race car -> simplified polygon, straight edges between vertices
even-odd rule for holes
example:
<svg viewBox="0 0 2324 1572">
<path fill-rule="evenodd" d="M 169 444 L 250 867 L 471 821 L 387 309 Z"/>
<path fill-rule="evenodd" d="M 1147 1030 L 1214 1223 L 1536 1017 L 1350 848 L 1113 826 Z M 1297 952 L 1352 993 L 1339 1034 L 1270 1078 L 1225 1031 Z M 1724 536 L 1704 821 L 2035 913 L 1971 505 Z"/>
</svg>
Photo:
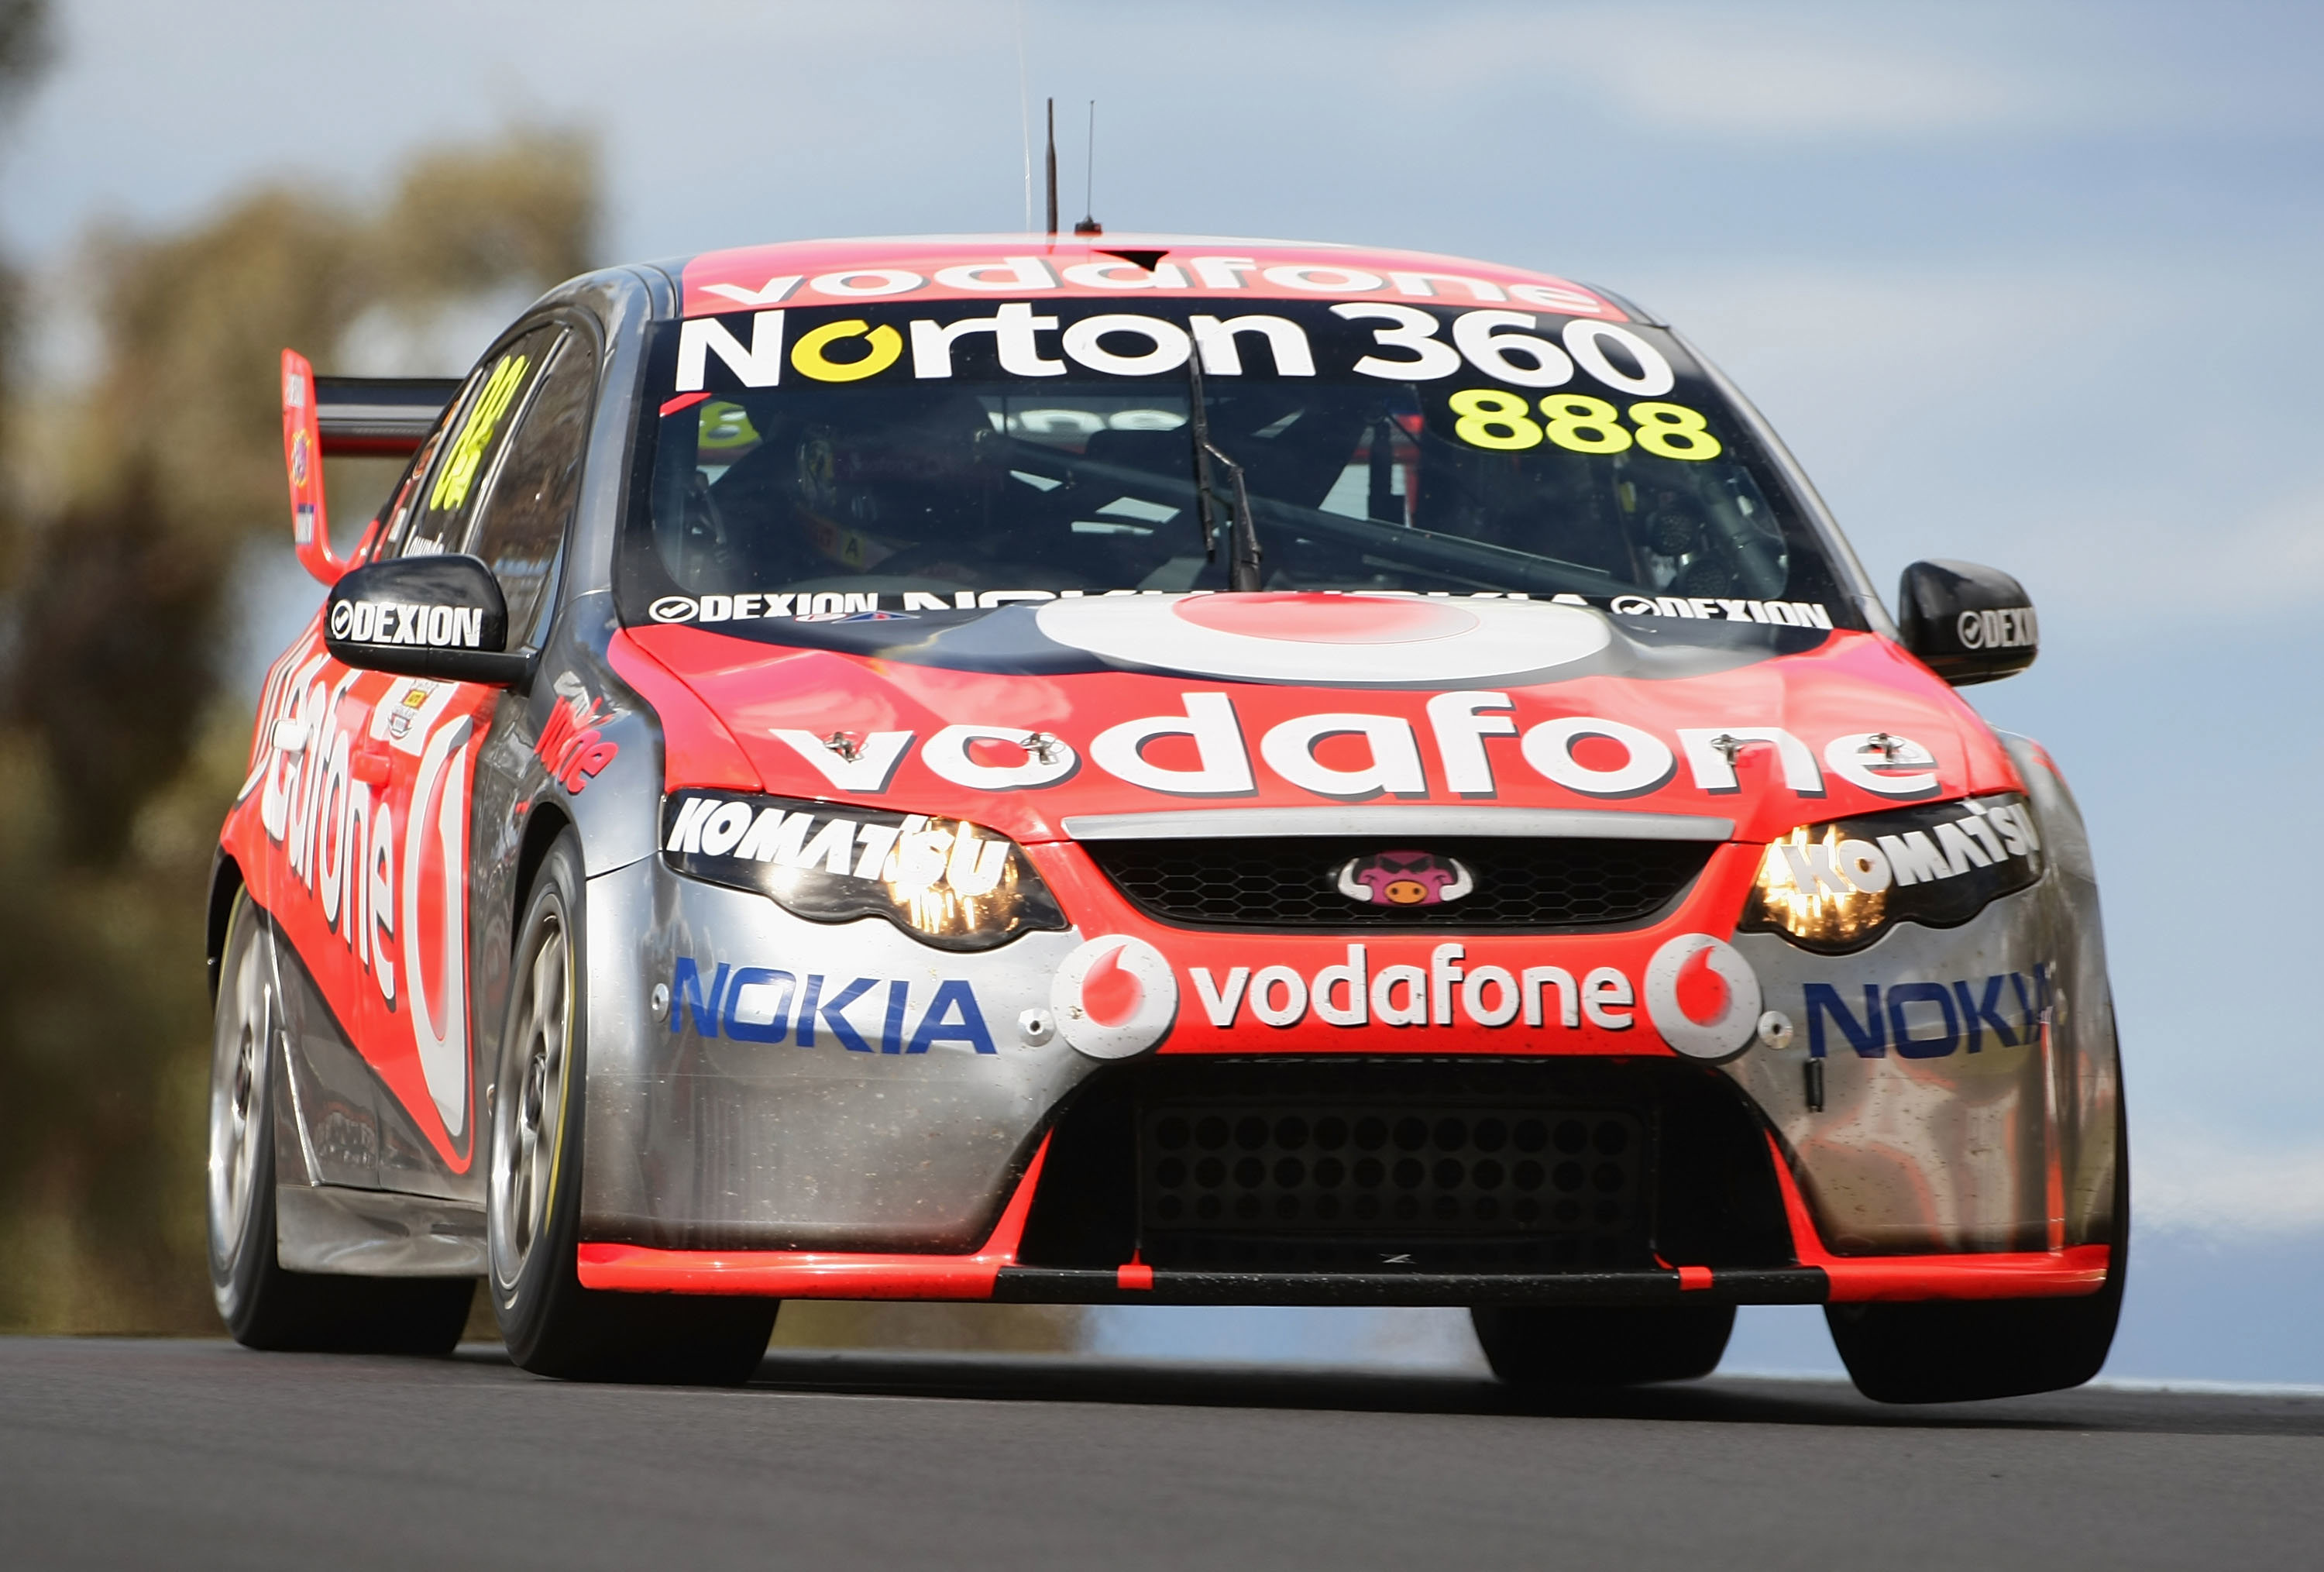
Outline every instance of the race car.
<svg viewBox="0 0 2324 1572">
<path fill-rule="evenodd" d="M 1482 261 L 1316 244 L 1045 236 L 785 243 L 589 273 L 547 294 L 457 384 L 333 382 L 286 350 L 281 391 L 296 548 L 327 597 L 265 679 L 244 785 L 222 830 L 207 926 L 216 1012 L 208 1204 L 215 1298 L 232 1335 L 252 1346 L 447 1350 L 482 1279 L 515 1363 L 551 1376 L 736 1382 L 752 1372 L 784 1299 L 1466 1307 L 1499 1376 L 1538 1390 L 1692 1378 L 1717 1366 L 1739 1304 L 1820 1303 L 1856 1384 L 1883 1401 L 1962 1400 L 2078 1384 L 2104 1362 L 2123 1291 L 2129 1207 L 2120 1076 L 2090 853 L 2072 795 L 2040 744 L 1990 728 L 1954 689 L 2023 670 L 2039 647 L 2035 611 L 2006 574 L 1952 560 L 1907 568 L 1892 618 L 1797 464 L 1754 408 L 1677 330 L 1611 291 Z M 347 559 L 332 550 L 320 457 L 408 451 L 404 476 Z"/>
</svg>

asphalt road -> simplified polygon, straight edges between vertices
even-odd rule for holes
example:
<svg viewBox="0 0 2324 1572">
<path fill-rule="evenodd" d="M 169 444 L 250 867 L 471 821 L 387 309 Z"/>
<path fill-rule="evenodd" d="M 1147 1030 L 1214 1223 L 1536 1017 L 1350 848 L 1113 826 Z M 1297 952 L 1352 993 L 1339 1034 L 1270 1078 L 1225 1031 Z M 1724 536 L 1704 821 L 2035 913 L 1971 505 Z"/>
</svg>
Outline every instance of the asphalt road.
<svg viewBox="0 0 2324 1572">
<path fill-rule="evenodd" d="M 1460 1377 L 1186 1367 L 1028 1357 L 777 1353 L 751 1387 L 735 1392 L 567 1385 L 530 1378 L 482 1347 L 440 1361 L 254 1355 L 223 1343 L 0 1339 L 0 1567 L 2212 1567 L 2324 1563 L 2324 1398 L 2093 1392 L 1946 1409 L 1883 1410 L 1831 1383 L 1721 1379 L 1552 1409 L 1527 1408 L 1489 1382 Z"/>
</svg>

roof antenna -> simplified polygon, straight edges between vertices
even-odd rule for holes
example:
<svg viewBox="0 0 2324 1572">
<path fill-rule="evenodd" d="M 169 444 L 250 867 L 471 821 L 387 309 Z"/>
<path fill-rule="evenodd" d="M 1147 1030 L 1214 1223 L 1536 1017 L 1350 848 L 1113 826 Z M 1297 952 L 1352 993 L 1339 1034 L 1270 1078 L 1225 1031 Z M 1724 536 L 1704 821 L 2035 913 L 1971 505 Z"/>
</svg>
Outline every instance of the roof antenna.
<svg viewBox="0 0 2324 1572">
<path fill-rule="evenodd" d="M 1022 145 L 1022 220 L 1025 230 L 1030 230 L 1032 207 L 1032 169 L 1030 151 L 1029 104 L 1024 48 L 1024 32 L 1022 0 L 1017 0 L 1014 9 L 1018 70 L 1019 89 L 1020 135 Z"/>
<path fill-rule="evenodd" d="M 1058 234 L 1058 200 L 1054 97 L 1047 99 L 1047 134 L 1046 161 L 1047 180 L 1047 232 L 1052 239 Z"/>
<path fill-rule="evenodd" d="M 1084 218 L 1075 224 L 1074 233 L 1077 236 L 1099 236 L 1102 234 L 1102 226 L 1093 216 L 1094 100 L 1090 100 L 1088 109 L 1088 142 L 1085 163 L 1085 213 Z"/>
</svg>

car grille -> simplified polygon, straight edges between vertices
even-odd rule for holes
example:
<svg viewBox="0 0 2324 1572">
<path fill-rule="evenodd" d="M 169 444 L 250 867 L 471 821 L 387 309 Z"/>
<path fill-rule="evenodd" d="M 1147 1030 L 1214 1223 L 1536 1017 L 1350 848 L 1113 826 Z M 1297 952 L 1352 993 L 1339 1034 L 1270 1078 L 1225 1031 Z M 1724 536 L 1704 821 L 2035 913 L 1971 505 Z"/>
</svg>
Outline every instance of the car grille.
<svg viewBox="0 0 2324 1572">
<path fill-rule="evenodd" d="M 1150 918 L 1177 927 L 1369 931 L 1409 927 L 1536 929 L 1606 929 L 1641 924 L 1665 910 L 1700 874 L 1715 847 L 1711 843 L 1652 840 L 1485 838 L 1419 842 L 1412 844 L 1463 864 L 1474 875 L 1475 890 L 1460 901 L 1402 908 L 1367 904 L 1339 892 L 1336 874 L 1351 860 L 1397 847 L 1397 841 L 1325 838 L 1113 841 L 1084 842 L 1084 849 L 1126 897 Z"/>
<path fill-rule="evenodd" d="M 1304 1102 L 1295 1105 L 1224 1099 L 1164 1103 L 1139 1110 L 1140 1241 L 1150 1264 L 1196 1269 L 1384 1271 L 1559 1270 L 1648 1264 L 1646 1125 L 1635 1112 L 1446 1103 Z"/>
</svg>

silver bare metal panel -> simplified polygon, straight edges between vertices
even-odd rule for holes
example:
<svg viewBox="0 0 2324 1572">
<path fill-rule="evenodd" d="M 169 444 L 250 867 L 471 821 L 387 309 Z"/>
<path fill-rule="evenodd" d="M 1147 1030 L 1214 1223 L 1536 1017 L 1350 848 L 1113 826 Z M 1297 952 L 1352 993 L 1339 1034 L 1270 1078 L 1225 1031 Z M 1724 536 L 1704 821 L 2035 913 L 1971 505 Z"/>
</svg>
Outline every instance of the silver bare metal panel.
<svg viewBox="0 0 2324 1572">
<path fill-rule="evenodd" d="M 1082 940 L 1075 933 L 1030 933 L 996 951 L 963 955 L 929 948 L 878 919 L 822 925 L 793 918 L 766 897 L 678 878 L 654 857 L 588 879 L 586 1105 L 582 1237 L 667 1248 L 812 1248 L 954 1252 L 974 1248 L 990 1231 L 1052 1108 L 1096 1065 L 1048 1030 L 1029 1044 L 1019 1023 L 1027 1010 L 1047 1009 L 1056 967 Z M 907 1044 L 948 992 L 953 1026 L 973 1009 L 994 1051 L 980 1053 L 948 1030 L 914 1053 Z M 858 980 L 871 985 L 835 1010 L 863 1046 L 847 1044 L 829 1011 Z M 807 1042 L 798 1019 L 811 979 L 819 1003 Z M 650 1003 L 658 985 L 674 995 L 659 1018 Z"/>
<path fill-rule="evenodd" d="M 1462 805 L 1382 804 L 1302 808 L 1220 808 L 1068 817 L 1062 821 L 1066 835 L 1078 841 L 1334 837 L 1354 835 L 1428 835 L 1521 838 L 1591 838 L 1723 842 L 1733 837 L 1733 820 L 1709 817 L 1602 810 L 1536 809 Z"/>
<path fill-rule="evenodd" d="M 1969 923 L 1942 930 L 1901 922 L 1868 948 L 1843 957 L 1815 957 L 1771 934 L 1740 933 L 1734 941 L 1758 976 L 1765 1006 L 1792 1019 L 1794 1038 L 1782 1050 L 1757 1043 L 1722 1068 L 1750 1095 L 1780 1134 L 1825 1245 L 1844 1255 L 2043 1249 L 2115 1238 L 2113 1203 L 2119 1081 L 2112 1011 L 2102 959 L 2095 953 L 2095 911 L 2081 907 L 2075 883 L 2056 865 L 2037 886 L 1996 902 Z M 1812 1110 L 1805 1096 L 1805 1064 L 1821 1040 L 1825 1105 Z"/>
<path fill-rule="evenodd" d="M 482 1209 L 441 1199 L 331 1186 L 281 1185 L 277 1187 L 277 1249 L 281 1266 L 291 1271 L 392 1277 L 477 1277 L 486 1269 Z"/>
</svg>

